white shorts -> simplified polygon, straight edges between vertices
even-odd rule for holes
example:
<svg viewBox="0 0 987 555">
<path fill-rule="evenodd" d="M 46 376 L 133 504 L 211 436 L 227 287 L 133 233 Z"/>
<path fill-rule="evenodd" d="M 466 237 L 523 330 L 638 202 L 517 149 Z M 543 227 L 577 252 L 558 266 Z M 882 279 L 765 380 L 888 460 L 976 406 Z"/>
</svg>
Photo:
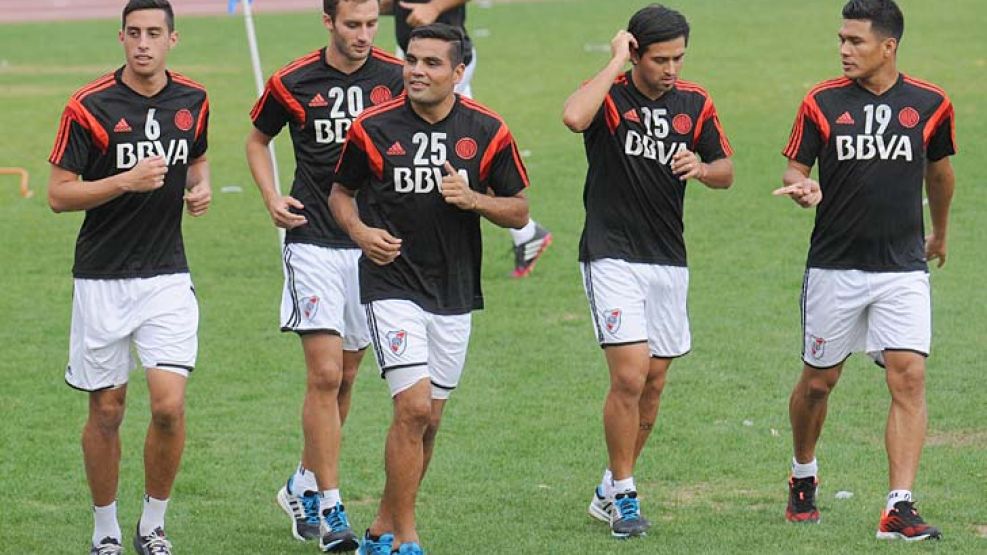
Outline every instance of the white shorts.
<svg viewBox="0 0 987 555">
<path fill-rule="evenodd" d="M 454 92 L 462 95 L 468 98 L 473 98 L 471 83 L 477 63 L 477 51 L 473 46 L 472 53 L 472 58 L 469 64 L 467 64 L 464 73 L 460 82 L 455 85 Z M 396 46 L 396 56 L 402 60 L 406 57 L 404 51 L 398 46 Z"/>
<path fill-rule="evenodd" d="M 422 379 L 429 379 L 432 385 L 432 398 L 446 400 L 458 385 L 464 367 L 471 329 L 471 314 L 449 315 L 438 315 L 427 312 L 411 301 L 392 299 L 371 302 L 365 307 L 372 334 L 375 355 L 383 378 L 387 380 L 392 397 L 409 388 Z"/>
<path fill-rule="evenodd" d="M 360 303 L 359 290 L 358 263 L 362 251 L 355 248 L 331 248 L 301 243 L 289 243 L 284 246 L 283 257 L 285 278 L 281 306 L 281 331 L 295 331 L 300 334 L 322 331 L 342 336 L 344 350 L 355 351 L 366 348 L 370 342 L 365 313 Z"/>
<path fill-rule="evenodd" d="M 619 259 L 599 259 L 581 264 L 584 285 L 598 342 L 603 347 L 647 342 L 652 357 L 665 358 L 680 357 L 691 350 L 691 338 L 687 308 L 689 273 L 686 267 L 627 262 Z"/>
<path fill-rule="evenodd" d="M 836 270 L 809 268 L 806 272 L 803 285 L 802 308 L 804 338 L 803 361 L 811 367 L 829 368 L 840 364 L 854 352 L 865 352 L 883 366 L 883 350 L 913 351 L 927 357 L 930 349 L 931 337 L 931 301 L 929 275 L 925 271 L 903 272 L 867 272 L 855 270 Z"/>
<path fill-rule="evenodd" d="M 133 342 L 143 367 L 170 371 L 187 377 L 195 366 L 197 350 L 198 307 L 189 273 L 177 273 L 145 278 L 123 279 L 74 279 L 74 286 L 69 359 L 64 379 L 71 387 L 86 391 L 95 391 L 122 386 L 127 383 L 130 370 L 135 368 L 130 349 Z"/>
</svg>

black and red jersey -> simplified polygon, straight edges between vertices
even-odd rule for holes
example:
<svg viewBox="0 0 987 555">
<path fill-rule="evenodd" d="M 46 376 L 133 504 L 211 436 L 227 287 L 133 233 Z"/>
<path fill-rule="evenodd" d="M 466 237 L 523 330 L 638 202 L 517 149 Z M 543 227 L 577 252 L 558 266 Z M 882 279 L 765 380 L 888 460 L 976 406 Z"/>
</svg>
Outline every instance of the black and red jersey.
<svg viewBox="0 0 987 555">
<path fill-rule="evenodd" d="M 489 188 L 498 196 L 515 196 L 528 186 L 528 178 L 510 130 L 497 114 L 472 100 L 457 95 L 452 112 L 441 121 L 431 125 L 413 111 L 408 98 L 400 98 L 364 113 L 353 123 L 336 171 L 336 181 L 366 197 L 368 210 L 361 209 L 361 218 L 370 226 L 384 229 L 402 240 L 400 256 L 391 264 L 378 266 L 364 256 L 360 263 L 360 289 L 362 303 L 386 299 L 401 299 L 413 301 L 426 311 L 436 314 L 461 314 L 483 307 L 480 277 L 482 246 L 478 213 L 457 208 L 445 202 L 439 190 L 446 160 L 465 177 L 473 190 L 483 193 Z"/>
<path fill-rule="evenodd" d="M 732 155 L 732 149 L 722 129 L 711 97 L 703 88 L 691 82 L 681 81 L 655 101 L 637 90 L 628 71 L 616 79 L 591 125 L 583 134 L 588 167 L 583 197 L 586 214 L 579 255 L 581 262 L 612 257 L 631 262 L 683 266 L 687 264 L 683 230 L 683 207 L 686 183 L 672 173 L 671 164 L 673 156 L 681 150 L 695 151 L 706 164 Z"/>
<path fill-rule="evenodd" d="M 811 167 L 818 158 L 822 200 L 817 209 L 807 263 L 808 267 L 873 271 L 908 271 L 925 270 L 922 192 L 926 162 L 939 160 L 956 152 L 953 106 L 945 92 L 935 85 L 901 74 L 896 83 L 882 95 L 876 95 L 846 77 L 826 81 L 811 89 L 801 104 L 788 144 L 782 152 L 786 157 Z"/>
<path fill-rule="evenodd" d="M 466 41 L 464 45 L 464 63 L 469 64 L 472 59 L 472 44 L 465 28 L 466 16 L 466 6 L 464 4 L 441 13 L 436 20 L 437 23 L 443 23 L 462 30 Z M 412 27 L 406 22 L 411 10 L 402 6 L 400 2 L 394 2 L 395 29 L 397 44 L 403 51 L 407 52 Z M 428 3 L 432 0 L 406 0 L 405 3 L 418 4 Z"/>
<path fill-rule="evenodd" d="M 156 155 L 164 157 L 169 167 L 163 187 L 150 192 L 126 193 L 87 211 L 77 240 L 73 273 L 75 277 L 97 279 L 141 278 L 188 271 L 181 231 L 181 225 L 188 165 L 206 153 L 209 106 L 206 92 L 201 85 L 177 73 L 168 71 L 166 87 L 152 97 L 143 96 L 123 83 L 121 68 L 76 91 L 70 98 L 63 112 L 57 137 L 49 159 L 52 164 L 82 176 L 77 187 L 87 187 L 85 181 L 97 181 L 129 170 L 142 159 Z"/>
<path fill-rule="evenodd" d="M 335 222 L 328 208 L 327 200 L 333 180 L 334 171 L 346 134 L 355 118 L 365 109 L 389 101 L 403 91 L 402 70 L 403 62 L 376 48 L 360 68 L 347 75 L 326 63 L 325 47 L 296 60 L 277 71 L 269 80 L 263 93 L 251 112 L 254 127 L 266 135 L 274 137 L 288 123 L 295 155 L 295 169 L 291 195 L 305 205 L 303 210 L 290 209 L 306 217 L 308 224 L 287 231 L 285 241 L 291 243 L 307 243 L 326 247 L 351 248 L 357 247 Z"/>
</svg>

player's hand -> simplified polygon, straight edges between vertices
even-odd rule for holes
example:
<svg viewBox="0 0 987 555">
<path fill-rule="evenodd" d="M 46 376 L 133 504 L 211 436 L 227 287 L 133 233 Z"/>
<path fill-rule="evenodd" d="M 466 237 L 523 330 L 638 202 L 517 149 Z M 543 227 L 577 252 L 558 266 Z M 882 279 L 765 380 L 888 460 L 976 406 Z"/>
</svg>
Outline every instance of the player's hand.
<svg viewBox="0 0 987 555">
<path fill-rule="evenodd" d="M 440 190 L 445 202 L 463 210 L 475 210 L 478 200 L 478 193 L 469 187 L 464 177 L 457 172 L 453 167 L 450 162 L 446 161 L 444 167 L 446 173 L 443 177 Z"/>
<path fill-rule="evenodd" d="M 162 156 L 152 156 L 139 161 L 131 170 L 120 175 L 125 177 L 121 185 L 124 190 L 128 192 L 149 192 L 161 188 L 164 184 L 168 168 L 166 161 Z"/>
<path fill-rule="evenodd" d="M 681 150 L 673 156 L 671 163 L 672 172 L 683 181 L 694 178 L 701 179 L 705 177 L 707 169 L 696 153 L 686 150 Z"/>
<path fill-rule="evenodd" d="M 399 5 L 410 12 L 406 19 L 406 21 L 411 28 L 427 25 L 435 22 L 441 13 L 438 8 L 433 5 L 429 2 L 423 3 L 412 3 L 400 0 Z"/>
<path fill-rule="evenodd" d="M 365 227 L 352 237 L 367 257 L 376 264 L 382 266 L 389 264 L 395 260 L 400 254 L 400 248 L 402 240 L 393 236 L 383 229 L 377 228 Z"/>
<path fill-rule="evenodd" d="M 279 196 L 272 200 L 267 206 L 270 215 L 273 222 L 276 227 L 287 229 L 292 229 L 307 224 L 307 218 L 300 214 L 295 213 L 290 210 L 292 208 L 299 210 L 305 209 L 303 203 L 290 196 Z"/>
<path fill-rule="evenodd" d="M 925 255 L 928 262 L 937 260 L 936 267 L 941 268 L 946 262 L 947 251 L 946 238 L 932 234 L 925 237 Z"/>
<path fill-rule="evenodd" d="M 617 59 L 624 63 L 630 60 L 632 49 L 636 50 L 638 46 L 637 40 L 632 34 L 625 30 L 619 30 L 611 41 L 611 54 L 613 59 Z"/>
<path fill-rule="evenodd" d="M 203 181 L 197 184 L 187 191 L 184 196 L 187 211 L 191 216 L 196 217 L 200 216 L 206 213 L 210 205 L 212 196 L 211 191 L 211 187 L 208 182 Z"/>
<path fill-rule="evenodd" d="M 803 208 L 808 208 L 818 205 L 822 199 L 822 194 L 820 186 L 815 180 L 810 179 L 806 179 L 801 182 L 775 189 L 772 194 L 776 196 L 787 195 Z"/>
</svg>

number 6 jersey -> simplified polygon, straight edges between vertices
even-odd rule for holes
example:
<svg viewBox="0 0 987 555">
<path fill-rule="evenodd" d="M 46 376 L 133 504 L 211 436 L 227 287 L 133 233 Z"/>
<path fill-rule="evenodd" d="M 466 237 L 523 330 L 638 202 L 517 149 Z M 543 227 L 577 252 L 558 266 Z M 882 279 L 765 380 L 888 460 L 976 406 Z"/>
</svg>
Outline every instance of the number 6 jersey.
<svg viewBox="0 0 987 555">
<path fill-rule="evenodd" d="M 811 167 L 819 159 L 819 182 L 824 197 L 817 208 L 807 265 L 814 268 L 845 269 L 880 272 L 925 270 L 922 192 L 926 162 L 939 160 L 956 152 L 953 107 L 944 91 L 931 84 L 900 74 L 896 83 L 881 95 L 875 95 L 846 77 L 826 81 L 809 90 L 798 112 L 784 156 Z"/>
<path fill-rule="evenodd" d="M 49 161 L 54 165 L 82 176 L 84 181 L 96 181 L 130 170 L 142 159 L 157 155 L 165 158 L 168 168 L 163 187 L 150 192 L 126 193 L 87 211 L 77 240 L 73 273 L 76 278 L 103 279 L 141 278 L 188 271 L 181 231 L 182 212 L 188 165 L 206 153 L 209 108 L 206 92 L 201 85 L 175 72 L 167 71 L 167 85 L 153 97 L 143 96 L 122 83 L 122 68 L 81 88 L 71 96 L 63 112 L 58 133 Z M 86 187 L 81 181 L 77 186 Z"/>
</svg>

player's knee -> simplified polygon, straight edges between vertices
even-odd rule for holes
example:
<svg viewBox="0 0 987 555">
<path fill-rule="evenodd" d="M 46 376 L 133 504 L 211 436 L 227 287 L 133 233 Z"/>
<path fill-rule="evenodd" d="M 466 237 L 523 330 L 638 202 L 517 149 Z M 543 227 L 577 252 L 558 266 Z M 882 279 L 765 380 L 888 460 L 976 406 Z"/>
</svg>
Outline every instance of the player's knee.
<svg viewBox="0 0 987 555">
<path fill-rule="evenodd" d="M 924 396 L 925 388 L 925 380 L 924 369 L 918 369 L 910 368 L 899 370 L 888 370 L 888 385 L 892 396 L 911 397 L 919 397 Z"/>
<path fill-rule="evenodd" d="M 610 389 L 611 395 L 618 398 L 631 399 L 635 400 L 640 398 L 644 392 L 646 381 L 642 376 L 636 375 L 630 373 L 612 374 Z"/>
<path fill-rule="evenodd" d="M 410 430 L 419 430 L 423 432 L 428 428 L 431 420 L 431 402 L 429 398 L 421 399 L 406 399 L 399 403 L 395 407 L 395 422 L 401 426 Z"/>
<path fill-rule="evenodd" d="M 308 374 L 308 390 L 320 393 L 333 394 L 337 393 L 340 389 L 343 378 L 340 368 L 336 364 L 327 363 L 315 368 L 311 368 Z"/>
<path fill-rule="evenodd" d="M 184 403 L 181 399 L 155 400 L 151 405 L 151 423 L 156 429 L 164 431 L 174 431 L 181 425 L 184 420 Z"/>
<path fill-rule="evenodd" d="M 817 402 L 826 400 L 834 387 L 828 380 L 816 378 L 808 380 L 803 383 L 802 391 L 804 396 L 811 401 Z"/>
<path fill-rule="evenodd" d="M 124 403 L 114 399 L 108 399 L 91 402 L 89 415 L 90 421 L 97 429 L 103 433 L 115 433 L 119 428 L 123 420 L 125 409 Z"/>
</svg>

